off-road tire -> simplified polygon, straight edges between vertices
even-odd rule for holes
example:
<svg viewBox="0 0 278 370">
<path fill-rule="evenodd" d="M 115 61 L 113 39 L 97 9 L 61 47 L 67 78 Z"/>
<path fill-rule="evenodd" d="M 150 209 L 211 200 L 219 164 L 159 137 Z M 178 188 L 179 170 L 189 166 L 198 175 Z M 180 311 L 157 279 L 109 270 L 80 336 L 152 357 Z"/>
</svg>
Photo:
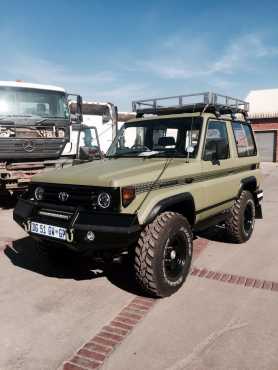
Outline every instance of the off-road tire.
<svg viewBox="0 0 278 370">
<path fill-rule="evenodd" d="M 255 218 L 255 206 L 254 199 L 250 191 L 242 191 L 240 197 L 235 201 L 233 206 L 227 214 L 226 222 L 225 223 L 227 235 L 230 240 L 235 243 L 243 243 L 250 239 L 254 228 Z M 248 228 L 246 228 L 247 217 L 245 213 L 248 213 L 250 219 L 248 223 Z"/>
<path fill-rule="evenodd" d="M 193 239 L 191 227 L 186 218 L 180 214 L 172 212 L 164 212 L 155 218 L 153 222 L 145 227 L 141 234 L 135 249 L 135 271 L 137 280 L 143 290 L 151 296 L 160 297 L 164 297 L 169 296 L 177 291 L 183 284 L 188 274 L 191 264 L 193 244 Z M 167 253 L 173 248 L 170 244 L 175 244 L 174 239 L 178 240 L 178 244 L 176 258 L 181 255 L 180 262 L 177 262 L 177 266 L 181 271 L 177 270 L 177 276 L 169 276 L 168 265 L 171 266 L 172 260 L 166 259 Z"/>
</svg>

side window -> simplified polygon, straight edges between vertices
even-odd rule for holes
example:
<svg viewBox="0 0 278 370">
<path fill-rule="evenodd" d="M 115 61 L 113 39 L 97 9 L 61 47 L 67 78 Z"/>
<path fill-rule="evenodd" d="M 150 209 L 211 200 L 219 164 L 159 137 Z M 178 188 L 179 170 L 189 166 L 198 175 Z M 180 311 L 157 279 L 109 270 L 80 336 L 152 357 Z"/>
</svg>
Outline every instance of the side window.
<svg viewBox="0 0 278 370">
<path fill-rule="evenodd" d="M 239 158 L 240 157 L 255 156 L 257 153 L 256 147 L 251 127 L 247 124 L 239 122 L 233 122 L 232 125 L 233 130 L 237 148 Z"/>
<path fill-rule="evenodd" d="M 209 121 L 208 125 L 207 130 L 205 145 L 204 156 L 203 158 L 205 161 L 222 160 L 229 158 L 229 143 L 227 129 L 225 122 L 217 121 Z"/>
</svg>

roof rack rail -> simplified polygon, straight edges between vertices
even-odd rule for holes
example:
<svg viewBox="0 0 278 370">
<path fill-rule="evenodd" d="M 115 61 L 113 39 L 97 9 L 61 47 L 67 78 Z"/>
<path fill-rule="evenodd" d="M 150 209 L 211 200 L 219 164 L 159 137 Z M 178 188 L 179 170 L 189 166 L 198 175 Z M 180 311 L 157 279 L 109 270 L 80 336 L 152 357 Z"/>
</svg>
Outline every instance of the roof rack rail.
<svg viewBox="0 0 278 370">
<path fill-rule="evenodd" d="M 242 113 L 246 119 L 249 108 L 249 103 L 239 99 L 211 92 L 191 94 L 157 98 L 133 101 L 132 104 L 132 108 L 133 112 L 136 112 L 138 117 L 142 116 L 145 114 L 154 114 L 158 115 L 167 114 L 183 113 L 204 112 L 210 112 L 217 115 Z"/>
</svg>

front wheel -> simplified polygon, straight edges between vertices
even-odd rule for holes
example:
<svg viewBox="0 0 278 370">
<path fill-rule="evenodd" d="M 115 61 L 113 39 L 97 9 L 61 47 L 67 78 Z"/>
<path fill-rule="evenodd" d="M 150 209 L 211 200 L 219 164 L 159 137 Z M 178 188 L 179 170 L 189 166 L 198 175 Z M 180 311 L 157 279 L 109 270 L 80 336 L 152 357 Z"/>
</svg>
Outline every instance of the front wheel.
<svg viewBox="0 0 278 370">
<path fill-rule="evenodd" d="M 145 291 L 153 296 L 160 297 L 164 297 L 169 296 L 176 292 L 183 284 L 189 271 L 191 263 L 192 255 L 193 240 L 191 228 L 186 218 L 177 213 L 171 212 L 165 212 L 160 215 L 142 231 L 135 252 L 135 271 L 138 282 Z"/>
<path fill-rule="evenodd" d="M 233 242 L 237 243 L 241 243 L 245 242 L 250 239 L 253 232 L 255 221 L 255 206 L 254 199 L 250 191 L 242 191 L 241 195 L 235 202 L 233 206 L 230 210 L 227 216 L 226 223 L 226 230 L 228 235 Z"/>
</svg>

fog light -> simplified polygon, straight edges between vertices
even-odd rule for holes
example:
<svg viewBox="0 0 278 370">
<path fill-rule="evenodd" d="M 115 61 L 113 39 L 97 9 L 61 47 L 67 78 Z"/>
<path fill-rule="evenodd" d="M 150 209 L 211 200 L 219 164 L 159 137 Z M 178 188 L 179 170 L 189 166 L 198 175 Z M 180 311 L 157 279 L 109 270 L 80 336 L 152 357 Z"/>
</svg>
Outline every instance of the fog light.
<svg viewBox="0 0 278 370">
<path fill-rule="evenodd" d="M 86 237 L 87 240 L 91 242 L 94 241 L 95 237 L 95 235 L 93 231 L 88 231 Z"/>
</svg>

